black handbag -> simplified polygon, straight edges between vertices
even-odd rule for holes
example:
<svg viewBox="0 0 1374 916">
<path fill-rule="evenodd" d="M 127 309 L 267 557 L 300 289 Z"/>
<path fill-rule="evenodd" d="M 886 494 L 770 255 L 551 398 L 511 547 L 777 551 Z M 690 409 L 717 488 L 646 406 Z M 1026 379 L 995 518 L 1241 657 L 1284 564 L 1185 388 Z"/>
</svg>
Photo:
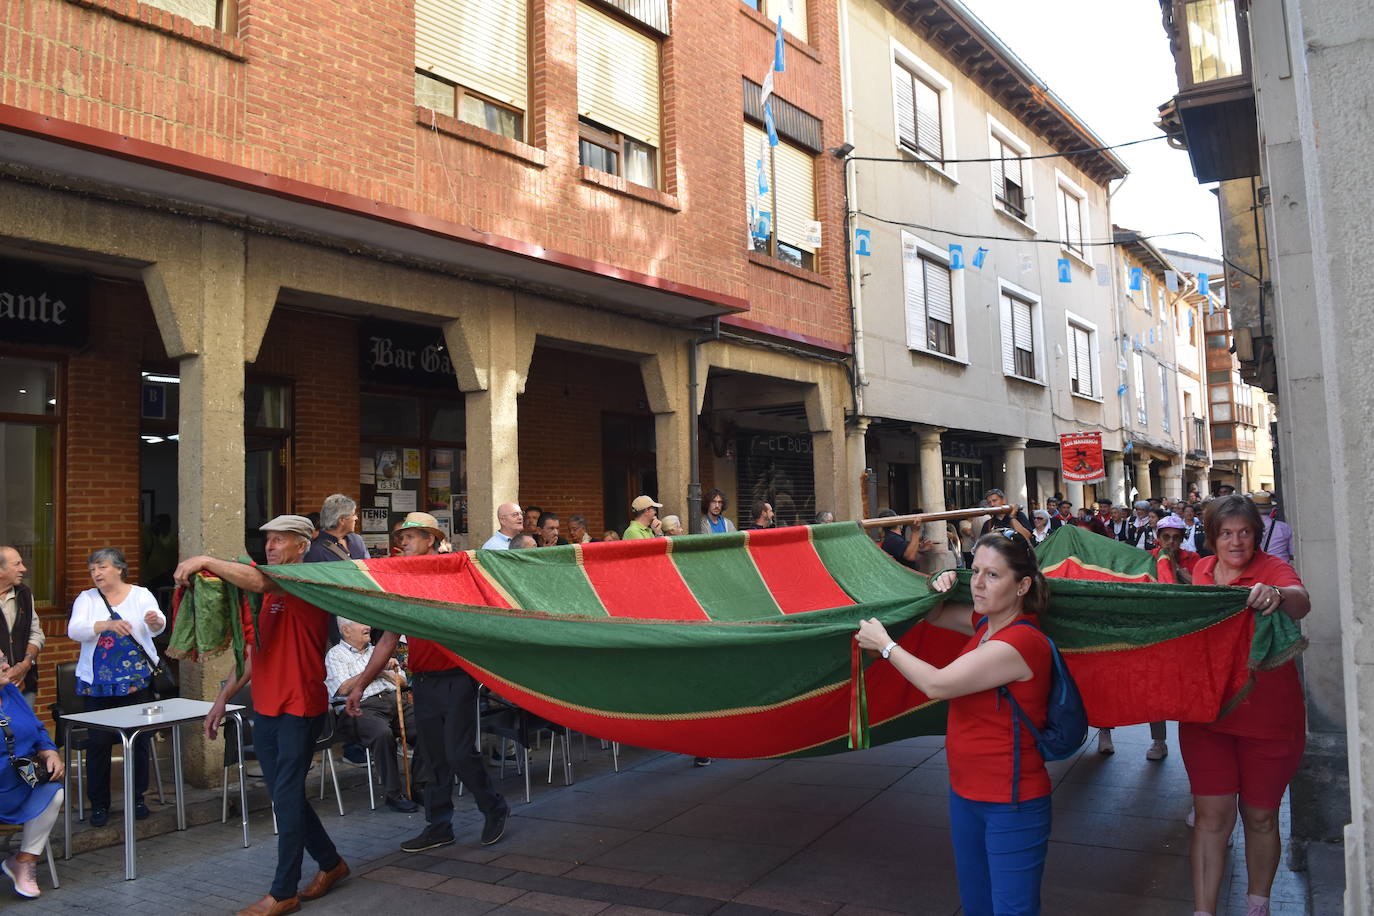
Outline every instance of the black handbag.
<svg viewBox="0 0 1374 916">
<path fill-rule="evenodd" d="M 10 762 L 20 779 L 31 788 L 35 788 L 50 781 L 51 775 L 40 759 L 31 757 L 20 757 L 15 755 L 15 738 L 10 726 L 9 718 L 0 713 L 0 729 L 3 729 L 8 757 Z"/>
<path fill-rule="evenodd" d="M 151 673 L 150 685 L 155 699 L 162 700 L 170 699 L 179 696 L 179 689 L 175 678 L 164 660 L 156 664 L 141 643 L 136 638 L 129 636 L 143 658 Z M 118 619 L 104 594 L 97 590 L 106 606 L 111 619 Z"/>
</svg>

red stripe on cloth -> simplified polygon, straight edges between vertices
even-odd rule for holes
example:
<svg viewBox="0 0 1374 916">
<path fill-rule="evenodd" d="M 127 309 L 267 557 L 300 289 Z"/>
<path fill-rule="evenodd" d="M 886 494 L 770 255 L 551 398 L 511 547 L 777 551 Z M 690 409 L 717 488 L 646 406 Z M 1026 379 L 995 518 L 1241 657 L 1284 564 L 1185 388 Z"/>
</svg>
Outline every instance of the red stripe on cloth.
<svg viewBox="0 0 1374 916">
<path fill-rule="evenodd" d="M 1081 564 L 1076 558 L 1068 558 L 1049 569 L 1043 571 L 1046 578 L 1059 578 L 1081 580 L 1118 582 L 1150 582 L 1155 581 L 1149 573 L 1142 573 L 1134 575 L 1112 571 L 1099 567 L 1092 567 Z"/>
<path fill-rule="evenodd" d="M 480 681 L 526 710 L 592 736 L 635 746 L 698 756 L 741 758 L 776 756 L 844 738 L 848 728 L 851 695 L 848 679 L 816 696 L 747 714 L 725 715 L 704 711 L 689 718 L 638 719 L 567 707 L 546 697 L 534 694 L 464 659 L 464 666 Z M 870 722 L 874 727 L 931 701 L 900 675 L 889 663 L 874 663 L 865 668 Z M 939 667 L 953 661 L 969 637 L 920 623 L 905 634 L 899 644 Z"/>
<path fill-rule="evenodd" d="M 1249 681 L 1248 658 L 1254 631 L 1253 614 L 1244 610 L 1219 623 L 1194 633 L 1148 646 L 1109 651 L 1063 652 L 1063 657 L 1083 697 L 1091 726 L 1112 727 L 1162 720 L 1213 722 L 1223 707 Z"/>
<path fill-rule="evenodd" d="M 835 581 L 817 554 L 810 540 L 810 529 L 804 525 L 784 528 L 751 530 L 747 532 L 749 553 L 766 585 L 783 613 L 790 614 L 852 605 L 855 601 Z"/>
<path fill-rule="evenodd" d="M 584 571 L 592 587 L 610 616 L 673 620 L 707 620 L 709 616 L 692 593 L 674 564 L 669 553 L 670 543 L 667 538 L 653 538 L 595 544 L 595 549 L 581 551 Z"/>
<path fill-rule="evenodd" d="M 456 552 L 448 554 L 414 557 L 390 557 L 363 561 L 367 571 L 384 591 L 391 594 L 456 603 L 503 608 L 511 607 L 499 590 L 488 581 L 467 553 Z"/>
</svg>

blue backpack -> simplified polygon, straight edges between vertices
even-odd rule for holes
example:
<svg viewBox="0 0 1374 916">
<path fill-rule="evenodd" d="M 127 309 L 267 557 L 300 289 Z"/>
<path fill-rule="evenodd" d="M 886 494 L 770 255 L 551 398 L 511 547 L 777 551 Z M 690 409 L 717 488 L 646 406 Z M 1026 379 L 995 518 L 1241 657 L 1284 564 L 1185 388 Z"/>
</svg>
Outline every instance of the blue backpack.
<svg viewBox="0 0 1374 916">
<path fill-rule="evenodd" d="M 1047 705 L 1046 726 L 1038 730 L 1019 705 L 1007 686 L 997 687 L 998 696 L 1009 701 L 1012 714 L 1013 776 L 1012 803 L 1017 804 L 1019 799 L 1020 753 L 1019 728 L 1024 727 L 1031 735 L 1043 760 L 1048 761 L 1064 759 L 1075 753 L 1087 739 L 1088 727 L 1086 711 L 1078 688 L 1054 643 L 1042 631 L 1041 635 L 1049 645 L 1052 657 L 1051 684 Z M 1030 620 L 1023 618 L 1014 622 L 1011 626 L 1024 625 L 1039 630 Z M 986 617 L 979 622 L 980 627 L 987 623 Z"/>
</svg>

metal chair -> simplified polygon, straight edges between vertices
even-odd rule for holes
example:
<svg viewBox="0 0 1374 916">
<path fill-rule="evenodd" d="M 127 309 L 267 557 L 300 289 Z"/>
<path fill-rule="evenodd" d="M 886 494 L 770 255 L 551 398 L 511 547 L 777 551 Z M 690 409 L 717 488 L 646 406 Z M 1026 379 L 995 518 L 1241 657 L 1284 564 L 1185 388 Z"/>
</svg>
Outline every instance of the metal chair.
<svg viewBox="0 0 1374 916">
<path fill-rule="evenodd" d="M 332 746 L 341 740 L 336 728 L 337 718 L 334 708 L 328 708 L 325 713 L 325 722 L 320 737 L 315 741 L 313 752 L 323 752 L 320 789 L 320 798 L 325 799 L 325 772 L 326 766 L 333 783 L 339 815 L 345 816 L 334 758 L 332 752 Z M 371 769 L 369 756 L 369 787 L 371 787 Z"/>
<path fill-rule="evenodd" d="M 227 717 L 222 724 L 224 747 L 222 781 L 222 812 L 221 823 L 227 823 L 229 783 L 228 779 L 231 768 L 236 769 L 239 762 L 238 751 L 238 743 L 235 739 L 234 731 L 237 727 L 237 720 Z M 244 688 L 230 700 L 231 704 L 245 707 L 241 712 L 243 727 L 243 754 L 245 764 L 249 759 L 258 760 L 253 742 L 252 724 L 253 712 L 251 686 Z M 278 833 L 274 805 L 272 815 L 274 836 Z"/>
</svg>

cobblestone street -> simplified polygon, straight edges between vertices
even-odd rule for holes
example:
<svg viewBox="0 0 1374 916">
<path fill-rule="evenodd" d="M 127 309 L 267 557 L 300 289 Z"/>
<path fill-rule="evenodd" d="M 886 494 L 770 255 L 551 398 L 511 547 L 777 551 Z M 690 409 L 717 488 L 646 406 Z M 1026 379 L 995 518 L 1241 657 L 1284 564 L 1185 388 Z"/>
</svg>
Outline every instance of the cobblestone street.
<svg viewBox="0 0 1374 916">
<path fill-rule="evenodd" d="M 589 741 L 586 760 L 575 742 L 576 784 L 547 783 L 547 746 L 536 756 L 534 800 L 524 805 L 521 781 L 509 768 L 502 787 L 515 808 L 505 840 L 489 849 L 476 846 L 480 820 L 468 799 L 458 799 L 457 844 L 414 856 L 398 852 L 398 844 L 424 826 L 422 816 L 369 810 L 363 784 L 344 789 L 346 816 L 338 818 L 332 797 L 315 805 L 354 874 L 322 901 L 305 905 L 306 912 L 492 914 L 553 913 L 616 916 L 653 912 L 742 916 L 770 913 L 825 914 L 906 913 L 952 915 L 959 912 L 946 814 L 947 779 L 941 738 L 924 738 L 831 758 L 773 761 L 716 761 L 708 768 L 693 768 L 690 758 L 625 748 L 619 773 L 612 772 L 610 754 Z M 1187 782 L 1172 733 L 1170 756 L 1160 764 L 1144 761 L 1148 731 L 1143 726 L 1115 730 L 1116 756 L 1099 757 L 1092 739 L 1078 756 L 1050 766 L 1056 780 L 1054 830 L 1043 896 L 1045 914 L 1177 914 L 1189 911 Z M 44 896 L 33 902 L 5 901 L 16 912 L 202 914 L 233 912 L 265 894 L 275 862 L 275 845 L 265 810 L 252 816 L 252 847 L 241 848 L 237 823 L 211 823 L 139 842 L 139 879 L 122 882 L 122 846 L 103 847 L 58 862 L 61 889 L 49 891 L 46 870 L 39 870 Z M 1308 912 L 1306 878 L 1287 869 L 1286 858 L 1273 893 L 1275 916 L 1299 916 Z M 1228 914 L 1244 910 L 1243 850 L 1238 837 L 1227 882 Z M 307 858 L 305 881 L 315 870 Z"/>
</svg>

